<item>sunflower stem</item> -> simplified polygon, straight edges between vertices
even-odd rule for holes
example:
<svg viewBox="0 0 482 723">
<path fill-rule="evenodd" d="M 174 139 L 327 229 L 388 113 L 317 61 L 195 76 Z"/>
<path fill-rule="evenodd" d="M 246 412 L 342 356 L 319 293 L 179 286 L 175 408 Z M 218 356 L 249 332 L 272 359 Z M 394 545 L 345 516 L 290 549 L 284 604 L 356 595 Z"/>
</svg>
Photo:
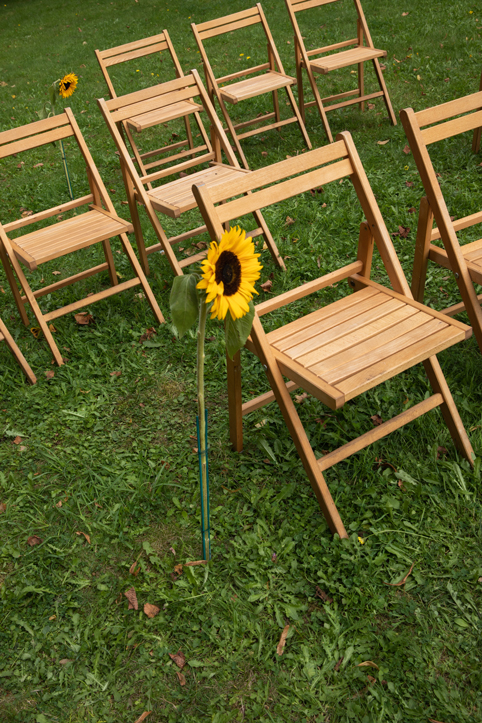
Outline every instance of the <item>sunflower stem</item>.
<svg viewBox="0 0 482 723">
<path fill-rule="evenodd" d="M 200 460 L 200 475 L 202 527 L 203 558 L 208 561 L 211 557 L 210 538 L 209 513 L 209 493 L 207 463 L 206 424 L 204 382 L 205 342 L 205 334 L 207 314 L 207 305 L 204 298 L 201 298 L 199 306 L 199 322 L 197 336 L 197 376 L 198 414 L 199 436 L 198 440 Z"/>
<path fill-rule="evenodd" d="M 70 179 L 65 153 L 63 142 L 64 141 L 60 140 L 61 151 L 61 155 L 66 179 L 71 200 L 75 199 L 74 198 Z"/>
</svg>

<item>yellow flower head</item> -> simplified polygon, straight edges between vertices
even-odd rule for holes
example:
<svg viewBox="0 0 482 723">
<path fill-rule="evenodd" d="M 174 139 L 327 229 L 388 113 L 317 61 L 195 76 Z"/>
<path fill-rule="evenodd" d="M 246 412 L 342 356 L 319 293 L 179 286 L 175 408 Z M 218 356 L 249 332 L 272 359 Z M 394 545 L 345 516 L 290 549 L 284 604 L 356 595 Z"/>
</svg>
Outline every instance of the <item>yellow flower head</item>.
<svg viewBox="0 0 482 723">
<path fill-rule="evenodd" d="M 254 284 L 259 278 L 262 267 L 259 262 L 251 237 L 246 238 L 245 230 L 235 227 L 224 232 L 218 245 L 216 241 L 212 241 L 206 258 L 202 263 L 202 280 L 197 284 L 197 288 L 206 290 L 206 303 L 212 302 L 211 317 L 223 320 L 229 310 L 233 320 L 243 317 L 249 310 L 249 303 L 256 292 Z"/>
<path fill-rule="evenodd" d="M 67 98 L 71 96 L 74 92 L 77 86 L 78 81 L 78 77 L 73 73 L 67 73 L 59 82 L 59 93 L 62 98 Z"/>
</svg>

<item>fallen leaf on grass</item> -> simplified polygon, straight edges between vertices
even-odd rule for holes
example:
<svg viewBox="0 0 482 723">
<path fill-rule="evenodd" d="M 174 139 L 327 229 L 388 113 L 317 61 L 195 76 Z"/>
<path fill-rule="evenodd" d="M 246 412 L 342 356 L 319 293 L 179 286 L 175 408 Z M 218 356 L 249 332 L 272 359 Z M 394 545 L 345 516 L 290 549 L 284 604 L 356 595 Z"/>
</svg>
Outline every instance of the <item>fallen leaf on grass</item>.
<svg viewBox="0 0 482 723">
<path fill-rule="evenodd" d="M 141 568 L 140 567 L 137 567 L 137 559 L 131 566 L 129 569 L 129 573 L 137 577 L 137 576 L 139 573 Z"/>
<path fill-rule="evenodd" d="M 344 656 L 342 656 L 337 662 L 334 668 L 334 669 L 336 673 L 339 669 L 344 659 Z"/>
<path fill-rule="evenodd" d="M 82 325 L 87 325 L 94 321 L 94 319 L 92 315 L 88 312 L 81 312 L 77 314 L 74 314 L 74 318 L 77 324 Z"/>
<path fill-rule="evenodd" d="M 261 151 L 261 155 L 264 157 L 267 157 L 268 153 L 265 151 Z"/>
<path fill-rule="evenodd" d="M 115 376 L 120 377 L 122 373 L 121 371 L 115 371 L 110 373 L 110 376 Z"/>
<path fill-rule="evenodd" d="M 86 540 L 89 544 L 91 544 L 91 540 L 89 535 L 87 533 L 80 531 L 76 531 L 75 534 L 79 536 L 82 535 L 83 535 Z"/>
<path fill-rule="evenodd" d="M 411 214 L 416 212 L 416 209 L 414 207 L 410 207 L 407 212 Z"/>
<path fill-rule="evenodd" d="M 367 103 L 367 107 L 370 111 L 371 110 L 375 108 L 375 105 L 371 103 Z"/>
<path fill-rule="evenodd" d="M 48 380 L 52 379 L 55 375 L 55 372 L 52 370 L 50 370 L 45 372 L 45 375 L 47 379 Z"/>
<path fill-rule="evenodd" d="M 138 603 L 136 594 L 135 590 L 132 586 L 130 589 L 123 593 L 128 600 L 129 602 L 128 610 L 133 609 L 137 611 L 138 609 Z"/>
<path fill-rule="evenodd" d="M 184 655 L 181 650 L 180 648 L 177 653 L 173 654 L 169 653 L 169 656 L 178 667 L 182 670 L 186 664 L 186 660 Z"/>
<path fill-rule="evenodd" d="M 6 512 L 6 503 L 0 503 L 0 514 Z"/>
<path fill-rule="evenodd" d="M 389 139 L 381 141 L 377 141 L 377 144 L 380 145 L 386 145 L 389 141 Z"/>
<path fill-rule="evenodd" d="M 177 575 L 181 575 L 183 570 L 183 565 L 180 563 L 176 565 L 175 564 L 174 571 Z"/>
<path fill-rule="evenodd" d="M 56 270 L 51 273 L 54 275 L 60 275 L 61 273 L 61 271 Z"/>
<path fill-rule="evenodd" d="M 267 292 L 271 291 L 272 285 L 272 281 L 273 280 L 269 279 L 267 281 L 262 284 L 261 285 L 261 289 L 266 292 Z"/>
<path fill-rule="evenodd" d="M 13 444 L 17 445 L 21 443 L 22 442 L 22 438 L 19 436 L 18 436 L 13 440 Z"/>
<path fill-rule="evenodd" d="M 134 722 L 137 723 L 141 723 L 150 715 L 152 711 L 146 711 L 141 714 L 141 716 Z"/>
<path fill-rule="evenodd" d="M 448 454 L 448 450 L 444 447 L 438 446 L 437 451 L 437 459 L 441 458 L 440 457 Z"/>
<path fill-rule="evenodd" d="M 295 222 L 295 220 L 289 216 L 287 216 L 286 219 L 285 225 L 289 226 L 294 224 Z"/>
<path fill-rule="evenodd" d="M 372 422 L 375 426 L 380 426 L 382 423 L 383 425 L 383 420 L 381 416 L 377 414 L 373 415 L 370 418 Z"/>
<path fill-rule="evenodd" d="M 444 722 L 433 719 L 429 719 L 431 718 L 428 719 L 429 723 L 442 723 Z"/>
<path fill-rule="evenodd" d="M 308 398 L 309 395 L 305 392 L 303 392 L 303 393 L 299 395 L 295 395 L 295 402 L 299 404 L 303 403 L 306 398 Z"/>
<path fill-rule="evenodd" d="M 324 602 L 325 602 L 329 604 L 333 602 L 333 599 L 324 591 L 318 586 L 316 586 L 316 596 L 320 598 Z"/>
<path fill-rule="evenodd" d="M 409 14 L 409 12 L 403 12 L 402 15 L 402 17 L 408 16 Z"/>
<path fill-rule="evenodd" d="M 42 538 L 39 537 L 35 535 L 28 537 L 27 544 L 30 546 L 34 546 L 42 543 L 43 542 Z"/>
<path fill-rule="evenodd" d="M 397 485 L 398 483 L 398 487 L 403 491 L 406 491 L 406 489 L 402 481 L 402 480 L 399 479 Z"/>
<path fill-rule="evenodd" d="M 412 564 L 408 572 L 400 582 L 396 583 L 390 583 L 384 582 L 385 585 L 392 586 L 400 586 L 404 585 L 411 573 L 414 567 L 415 563 L 412 563 Z"/>
<path fill-rule="evenodd" d="M 378 670 L 379 670 L 379 668 L 374 662 L 367 660 L 369 661 L 364 661 L 359 664 L 357 664 L 357 667 L 372 667 Z"/>
<path fill-rule="evenodd" d="M 34 165 L 33 168 L 38 168 L 43 166 L 45 164 L 41 163 L 38 163 Z"/>
<path fill-rule="evenodd" d="M 321 186 L 318 187 L 310 190 L 311 195 L 314 197 L 316 196 L 316 193 L 322 193 L 324 192 L 324 188 Z"/>
<path fill-rule="evenodd" d="M 154 327 L 149 327 L 151 328 L 146 329 L 145 333 L 140 336 L 139 339 L 139 343 L 141 343 L 144 341 L 149 340 L 151 339 L 153 335 L 157 333 Z"/>
<path fill-rule="evenodd" d="M 276 651 L 279 656 L 283 654 L 287 636 L 290 626 L 288 623 L 283 630 L 281 634 L 280 640 L 279 640 Z"/>
<path fill-rule="evenodd" d="M 415 182 L 410 181 L 406 181 L 405 184 L 408 187 L 413 187 L 414 183 Z"/>
<path fill-rule="evenodd" d="M 407 238 L 411 230 L 409 227 L 402 226 L 398 226 L 398 232 L 391 233 L 392 237 L 394 237 Z"/>
<path fill-rule="evenodd" d="M 33 211 L 29 210 L 24 210 L 21 214 L 22 218 L 28 217 L 32 215 L 33 215 Z"/>
<path fill-rule="evenodd" d="M 62 507 L 62 502 L 60 499 L 55 505 L 55 507 L 60 508 Z"/>
<path fill-rule="evenodd" d="M 404 154 L 411 154 L 411 150 L 409 145 L 407 144 L 406 144 L 403 149 Z"/>
<path fill-rule="evenodd" d="M 60 661 L 59 659 L 59 664 L 62 665 L 66 665 L 66 664 L 74 662 L 72 659 L 61 659 Z"/>
<path fill-rule="evenodd" d="M 148 617 L 152 619 L 153 618 L 160 612 L 160 608 L 154 605 L 149 603 L 145 603 L 144 608 L 144 612 L 147 616 Z"/>
<path fill-rule="evenodd" d="M 179 682 L 181 686 L 185 686 L 186 684 L 186 680 L 184 674 L 179 671 L 176 671 L 176 674 L 178 678 Z"/>
</svg>

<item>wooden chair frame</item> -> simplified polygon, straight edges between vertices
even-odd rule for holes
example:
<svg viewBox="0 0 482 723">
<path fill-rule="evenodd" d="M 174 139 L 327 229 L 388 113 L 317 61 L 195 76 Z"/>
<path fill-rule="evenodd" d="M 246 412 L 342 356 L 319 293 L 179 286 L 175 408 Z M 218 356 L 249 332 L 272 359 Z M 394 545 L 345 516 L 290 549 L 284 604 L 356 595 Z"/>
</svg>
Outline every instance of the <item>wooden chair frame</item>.
<svg viewBox="0 0 482 723">
<path fill-rule="evenodd" d="M 248 165 L 240 143 L 241 139 L 272 129 L 278 129 L 287 124 L 298 123 L 307 147 L 312 147 L 302 116 L 294 98 L 291 87 L 296 80 L 286 74 L 260 3 L 256 3 L 255 7 L 199 24 L 192 23 L 191 27 L 202 58 L 208 91 L 213 104 L 216 96 L 227 125 L 227 130 L 232 137 L 237 151 L 246 170 Z M 260 24 L 266 36 L 268 53 L 268 62 L 216 78 L 204 46 L 204 40 L 256 24 Z M 245 99 L 261 95 L 272 92 L 273 104 L 273 112 L 237 124 L 233 124 L 225 103 L 236 104 Z M 284 87 L 294 115 L 288 119 L 281 120 L 278 96 L 278 90 Z M 243 129 L 275 119 L 274 121 L 259 128 L 248 130 Z M 238 80 L 245 76 L 252 76 L 242 80 Z M 238 81 L 226 86 L 230 81 Z"/>
<path fill-rule="evenodd" d="M 28 380 L 31 384 L 35 384 L 37 380 L 35 375 L 9 331 L 1 318 L 0 319 L 0 341 L 4 340 L 17 361 Z"/>
<path fill-rule="evenodd" d="M 207 228 L 203 225 L 173 237 L 168 238 L 160 223 L 156 212 L 160 212 L 172 218 L 176 218 L 197 205 L 192 192 L 192 183 L 199 182 L 222 187 L 227 181 L 243 178 L 249 171 L 241 168 L 217 116 L 197 71 L 193 70 L 190 74 L 179 79 L 108 101 L 99 98 L 98 103 L 118 150 L 128 201 L 142 267 L 147 274 L 149 270 L 147 256 L 156 251 L 164 251 L 175 275 L 182 275 L 184 268 L 200 261 L 206 255 L 206 251 L 178 261 L 173 249 L 174 245 L 204 233 Z M 212 142 L 206 132 L 198 112 L 194 113 L 201 137 L 201 145 L 176 153 L 162 161 L 164 169 L 140 176 L 129 154 L 119 126 L 126 118 L 134 118 L 153 112 L 159 116 L 162 112 L 164 120 L 169 120 L 171 109 L 188 100 L 193 105 L 192 98 L 199 98 L 210 122 Z M 275 262 L 281 270 L 286 268 L 272 236 L 260 211 L 254 209 L 253 214 L 257 227 L 250 233 L 254 237 L 262 235 Z M 144 206 L 159 243 L 145 247 L 137 206 L 138 202 Z M 182 171 L 183 177 L 156 187 L 151 184 Z M 208 168 L 186 175 L 186 171 L 209 163 Z M 228 164 L 223 162 L 223 150 Z"/>
<path fill-rule="evenodd" d="M 360 104 L 362 112 L 365 107 L 365 102 L 383 96 L 391 124 L 398 125 L 391 103 L 378 58 L 387 56 L 386 50 L 377 50 L 374 46 L 365 17 L 360 0 L 354 0 L 357 17 L 357 37 L 315 49 L 306 49 L 296 16 L 298 12 L 331 3 L 338 0 L 285 0 L 287 8 L 294 31 L 295 54 L 299 104 L 302 116 L 304 121 L 306 108 L 316 106 L 321 117 L 329 142 L 334 142 L 326 113 L 354 104 Z M 358 65 L 358 85 L 357 89 L 321 98 L 315 79 L 315 74 L 327 74 L 331 71 L 354 65 Z M 364 63 L 371 60 L 381 90 L 367 95 L 364 89 Z M 303 69 L 306 70 L 314 97 L 313 101 L 305 103 L 303 87 Z M 355 46 L 348 50 L 349 46 Z"/>
<path fill-rule="evenodd" d="M 117 214 L 70 108 L 66 108 L 64 112 L 53 117 L 0 133 L 0 159 L 67 138 L 75 140 L 85 161 L 90 191 L 88 195 L 0 226 L 0 256 L 22 320 L 27 326 L 29 322 L 24 305 L 29 303 L 58 365 L 63 365 L 63 360 L 47 323 L 57 318 L 137 285 L 141 286 L 158 322 L 163 323 L 164 319 L 127 236 L 133 229 L 131 224 L 119 218 Z M 33 292 L 23 272 L 21 262 L 32 271 L 46 261 L 64 256 L 95 243 L 102 243 L 106 262 Z M 107 270 L 109 275 L 112 287 L 45 314 L 41 310 L 37 299 L 82 279 Z M 119 283 L 109 239 L 118 236 L 136 275 L 133 279 Z M 7 234 L 29 225 L 86 205 L 91 210 L 12 240 Z M 24 295 L 17 289 L 16 276 Z"/>
<path fill-rule="evenodd" d="M 477 93 L 415 113 L 411 108 L 400 111 L 400 115 L 426 194 L 421 200 L 419 215 L 412 281 L 412 292 L 415 299 L 423 302 L 428 261 L 432 261 L 453 272 L 463 301 L 443 310 L 444 315 L 452 316 L 466 310 L 481 352 L 482 350 L 482 294 L 476 295 L 474 284 L 482 284 L 482 239 L 460 246 L 456 233 L 482 222 L 482 211 L 457 220 L 451 220 L 427 147 L 431 144 L 470 130 L 474 131 L 472 149 L 478 149 L 482 119 L 482 90 Z M 438 238 L 442 240 L 443 249 L 433 244 Z M 437 226 L 433 228 L 434 218 Z"/>
<path fill-rule="evenodd" d="M 480 149 L 480 145 L 482 133 L 482 125 L 474 130 L 472 149 L 474 153 L 478 153 Z M 479 91 L 482 91 L 482 73 L 481 76 L 479 86 Z"/>
<path fill-rule="evenodd" d="M 473 451 L 435 354 L 471 334 L 470 328 L 414 301 L 350 134 L 346 132 L 339 135 L 336 143 L 248 174 L 235 192 L 249 191 L 249 195 L 215 206 L 218 199 L 216 190 L 198 186 L 193 189 L 203 216 L 212 236 L 219 239 L 225 223 L 249 212 L 252 206 L 262 208 L 311 189 L 347 177 L 351 179 L 366 219 L 360 226 L 357 260 L 339 269 L 285 293 L 256 304 L 253 328 L 245 346 L 258 357 L 265 368 L 272 391 L 244 403 L 241 394 L 241 369 L 239 352 L 232 361 L 227 357 L 228 393 L 231 441 L 235 450 L 241 451 L 243 445 L 242 416 L 273 401 L 277 401 L 324 515 L 333 533 L 346 537 L 346 532 L 323 475 L 323 471 L 439 405 L 454 442 L 463 456 L 473 465 Z M 332 409 L 339 409 L 350 399 L 420 362 L 423 364 L 433 390 L 433 395 L 317 461 L 290 394 L 298 385 Z M 342 280 L 347 279 L 355 293 L 267 334 L 261 323 L 261 316 Z M 369 278 L 374 244 L 376 244 L 394 290 L 378 285 Z M 365 316 L 365 304 L 379 303 Z"/>
<path fill-rule="evenodd" d="M 176 78 L 183 78 L 184 74 L 167 29 L 160 34 L 112 48 L 101 51 L 96 49 L 95 53 L 105 80 L 108 87 L 111 99 L 118 97 L 108 70 L 112 66 L 131 61 L 150 55 L 156 55 L 166 51 L 168 52 L 173 62 Z M 143 117 L 137 117 L 134 121 L 125 118 L 121 123 L 134 155 L 132 159 L 137 162 L 141 175 L 146 175 L 149 170 L 159 166 L 161 162 L 149 160 L 158 155 L 164 154 L 187 145 L 190 149 L 194 148 L 193 138 L 188 115 L 186 115 L 186 110 L 196 110 L 190 100 L 183 100 L 177 106 L 178 116 L 172 115 L 173 108 L 171 111 L 171 118 L 178 117 L 184 119 L 186 129 L 187 139 L 146 153 L 140 152 L 134 139 L 133 130 L 140 133 L 145 129 L 156 125 L 164 121 L 162 110 L 157 113 L 149 112 Z M 197 106 L 198 111 L 202 110 L 202 106 Z"/>
</svg>

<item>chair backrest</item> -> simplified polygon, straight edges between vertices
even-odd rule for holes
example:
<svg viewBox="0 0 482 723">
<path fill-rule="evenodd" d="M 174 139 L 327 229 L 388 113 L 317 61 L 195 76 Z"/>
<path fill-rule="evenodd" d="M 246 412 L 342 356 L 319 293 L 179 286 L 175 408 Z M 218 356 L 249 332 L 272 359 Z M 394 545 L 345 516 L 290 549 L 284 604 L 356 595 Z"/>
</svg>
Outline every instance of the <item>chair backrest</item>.
<svg viewBox="0 0 482 723">
<path fill-rule="evenodd" d="M 108 68 L 127 62 L 135 60 L 148 55 L 160 54 L 164 51 L 168 51 L 174 64 L 175 72 L 177 78 L 183 77 L 183 72 L 167 30 L 163 30 L 160 34 L 104 50 L 95 50 L 96 56 L 108 87 L 111 99 L 117 97 L 117 93 L 114 87 Z"/>
<path fill-rule="evenodd" d="M 210 89 L 217 84 L 226 82 L 269 69 L 278 71 L 284 74 L 283 66 L 260 3 L 257 3 L 254 7 L 209 21 L 198 24 L 192 23 L 191 27 L 200 51 L 205 70 L 207 81 Z M 251 67 L 220 77 L 216 78 L 204 47 L 204 41 L 210 38 L 251 26 L 260 24 L 264 31 L 268 45 L 269 62 Z"/>
<path fill-rule="evenodd" d="M 71 108 L 65 108 L 64 112 L 49 118 L 0 133 L 0 160 L 23 152 L 70 138 L 74 138 L 86 163 L 87 175 L 91 193 L 56 206 L 14 221 L 0 225 L 6 232 L 15 231 L 25 226 L 30 225 L 81 206 L 92 203 L 99 205 L 104 204 L 106 210 L 115 213 L 114 207 L 109 197 L 73 114 Z"/>
<path fill-rule="evenodd" d="M 309 10 L 324 5 L 341 1 L 339 0 L 285 0 L 287 8 L 295 33 L 295 41 L 306 55 L 308 58 L 352 46 L 363 46 L 365 40 L 367 47 L 374 48 L 373 43 L 360 0 L 354 0 L 355 9 L 357 14 L 358 22 L 358 30 L 357 37 L 341 41 L 336 43 L 310 50 L 306 50 L 303 40 L 303 35 L 300 30 L 296 16 L 300 11 Z"/>
<path fill-rule="evenodd" d="M 458 247 L 456 232 L 482 221 L 482 212 L 456 221 L 452 220 L 442 193 L 427 147 L 434 143 L 468 131 L 476 130 L 482 126 L 482 91 L 416 113 L 410 108 L 401 111 L 400 116 L 428 199 L 436 220 L 438 229 L 432 236 L 432 240 L 442 238 L 453 246 Z"/>
<path fill-rule="evenodd" d="M 223 232 L 223 224 L 239 218 L 257 209 L 261 209 L 312 189 L 348 177 L 352 182 L 394 290 L 410 297 L 411 293 L 384 222 L 350 134 L 346 132 L 339 134 L 335 143 L 251 172 L 234 183 L 226 184 L 221 188 L 206 189 L 203 185 L 193 186 L 193 191 L 211 237 L 219 240 Z M 258 314 L 265 313 L 355 273 L 364 273 L 364 263 L 359 259 L 353 263 L 304 286 L 256 306 Z M 219 205 L 214 205 L 222 200 L 247 193 L 248 194 Z"/>
<path fill-rule="evenodd" d="M 99 98 L 98 103 L 105 120 L 118 148 L 123 163 L 132 179 L 137 191 L 144 199 L 144 185 L 210 161 L 222 162 L 221 148 L 224 152 L 230 164 L 239 169 L 239 164 L 218 118 L 197 71 L 193 70 L 190 74 L 178 79 L 107 101 Z M 199 128 L 203 141 L 201 146 L 176 153 L 156 164 L 169 166 L 140 177 L 119 131 L 118 126 L 123 120 L 161 109 L 168 109 L 181 101 L 199 98 L 209 119 L 212 131 L 219 143 L 214 143 L 214 149 L 201 121 Z"/>
</svg>

